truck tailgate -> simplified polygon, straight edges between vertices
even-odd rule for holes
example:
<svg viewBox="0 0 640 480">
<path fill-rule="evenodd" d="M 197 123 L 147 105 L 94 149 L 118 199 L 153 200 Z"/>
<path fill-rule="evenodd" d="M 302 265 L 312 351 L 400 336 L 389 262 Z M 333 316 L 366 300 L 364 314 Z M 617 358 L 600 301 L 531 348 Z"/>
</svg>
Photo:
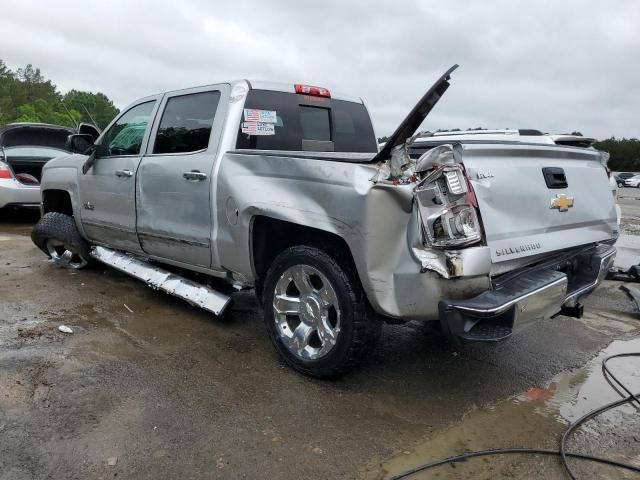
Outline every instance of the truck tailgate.
<svg viewBox="0 0 640 480">
<path fill-rule="evenodd" d="M 617 214 L 606 171 L 601 162 L 600 153 L 594 150 L 538 145 L 473 144 L 464 146 L 463 160 L 476 194 L 487 243 L 491 250 L 492 263 L 500 262 L 611 239 L 617 236 Z M 549 180 L 545 179 L 543 168 L 550 176 Z M 565 187 L 562 180 L 562 173 L 567 181 Z"/>
</svg>

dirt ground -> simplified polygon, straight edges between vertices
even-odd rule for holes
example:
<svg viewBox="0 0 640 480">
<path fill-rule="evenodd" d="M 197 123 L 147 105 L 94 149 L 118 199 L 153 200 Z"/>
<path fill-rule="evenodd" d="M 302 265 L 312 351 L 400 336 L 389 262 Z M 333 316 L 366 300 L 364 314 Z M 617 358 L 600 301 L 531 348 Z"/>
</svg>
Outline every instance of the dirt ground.
<svg viewBox="0 0 640 480">
<path fill-rule="evenodd" d="M 599 361 L 609 352 L 640 351 L 638 307 L 619 289 L 620 282 L 608 282 L 586 302 L 586 317 L 580 320 L 563 317 L 535 324 L 506 343 L 453 348 L 433 325 L 414 323 L 384 327 L 382 343 L 368 365 L 338 381 L 316 381 L 284 368 L 267 339 L 259 308 L 250 291 L 237 294 L 232 311 L 222 320 L 107 268 L 72 273 L 54 266 L 32 244 L 28 236 L 35 217 L 12 214 L 0 221 L 0 479 L 166 479 L 342 478 L 377 479 L 438 458 L 471 450 L 509 446 L 555 448 L 561 431 L 583 412 L 617 398 L 601 378 Z M 571 449 L 640 464 L 640 417 L 629 406 L 610 413 L 584 427 L 570 443 Z M 557 458 L 515 457 L 480 459 L 447 466 L 411 478 L 563 478 Z M 607 467 L 573 462 L 582 478 L 638 478 Z M 640 363 L 627 360 L 612 365 L 635 391 L 640 390 Z M 633 195 L 621 202 L 631 225 L 640 220 Z M 57 331 L 60 324 L 73 328 L 71 336 Z"/>
</svg>

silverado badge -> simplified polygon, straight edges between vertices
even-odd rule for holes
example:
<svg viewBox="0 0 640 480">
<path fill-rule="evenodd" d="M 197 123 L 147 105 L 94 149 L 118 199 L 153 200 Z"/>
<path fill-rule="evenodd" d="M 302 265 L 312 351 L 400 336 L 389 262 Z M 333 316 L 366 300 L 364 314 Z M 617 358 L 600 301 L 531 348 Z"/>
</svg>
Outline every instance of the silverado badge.
<svg viewBox="0 0 640 480">
<path fill-rule="evenodd" d="M 568 209 L 573 207 L 574 203 L 574 197 L 568 197 L 564 194 L 557 194 L 556 197 L 551 200 L 550 209 L 557 209 L 561 212 L 565 212 L 569 210 Z"/>
</svg>

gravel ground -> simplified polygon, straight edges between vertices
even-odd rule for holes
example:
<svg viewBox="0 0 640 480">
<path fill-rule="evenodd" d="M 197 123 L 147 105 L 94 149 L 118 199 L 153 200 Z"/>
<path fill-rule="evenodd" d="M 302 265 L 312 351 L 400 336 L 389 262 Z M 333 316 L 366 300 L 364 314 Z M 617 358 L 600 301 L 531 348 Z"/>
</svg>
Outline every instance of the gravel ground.
<svg viewBox="0 0 640 480">
<path fill-rule="evenodd" d="M 260 310 L 251 293 L 239 293 L 229 316 L 222 321 L 107 268 L 72 273 L 53 266 L 32 244 L 27 234 L 36 218 L 13 214 L 0 221 L 0 479 L 207 478 L 379 478 L 426 461 L 472 449 L 505 446 L 554 447 L 559 434 L 581 409 L 609 401 L 611 393 L 598 383 L 598 357 L 605 348 L 638 349 L 638 309 L 613 282 L 608 282 L 587 301 L 587 316 L 582 320 L 560 317 L 534 325 L 503 344 L 453 348 L 432 325 L 416 323 L 385 327 L 380 348 L 364 368 L 336 382 L 310 380 L 282 366 L 266 337 Z M 638 412 L 621 410 L 577 434 L 571 448 L 600 451 L 623 460 L 639 462 Z M 562 478 L 556 459 L 527 458 L 479 460 L 444 469 L 422 478 L 520 478 L 542 474 L 549 479 Z M 581 465 L 586 478 L 621 478 L 619 472 Z M 636 218 L 639 202 L 631 194 L 621 201 L 627 218 Z M 637 382 L 640 369 L 627 362 L 619 367 Z M 73 328 L 70 336 L 58 331 L 60 324 Z"/>
</svg>

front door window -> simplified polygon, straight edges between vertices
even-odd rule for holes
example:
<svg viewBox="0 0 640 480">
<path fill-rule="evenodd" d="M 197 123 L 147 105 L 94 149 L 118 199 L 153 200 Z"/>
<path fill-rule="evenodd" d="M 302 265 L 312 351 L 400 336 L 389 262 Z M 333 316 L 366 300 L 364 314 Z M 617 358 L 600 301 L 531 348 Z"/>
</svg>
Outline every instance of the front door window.
<svg viewBox="0 0 640 480">
<path fill-rule="evenodd" d="M 149 101 L 133 107 L 124 114 L 105 132 L 97 149 L 97 156 L 101 157 L 131 155 L 138 155 L 140 152 L 145 131 L 148 124 L 155 101 Z"/>
</svg>

